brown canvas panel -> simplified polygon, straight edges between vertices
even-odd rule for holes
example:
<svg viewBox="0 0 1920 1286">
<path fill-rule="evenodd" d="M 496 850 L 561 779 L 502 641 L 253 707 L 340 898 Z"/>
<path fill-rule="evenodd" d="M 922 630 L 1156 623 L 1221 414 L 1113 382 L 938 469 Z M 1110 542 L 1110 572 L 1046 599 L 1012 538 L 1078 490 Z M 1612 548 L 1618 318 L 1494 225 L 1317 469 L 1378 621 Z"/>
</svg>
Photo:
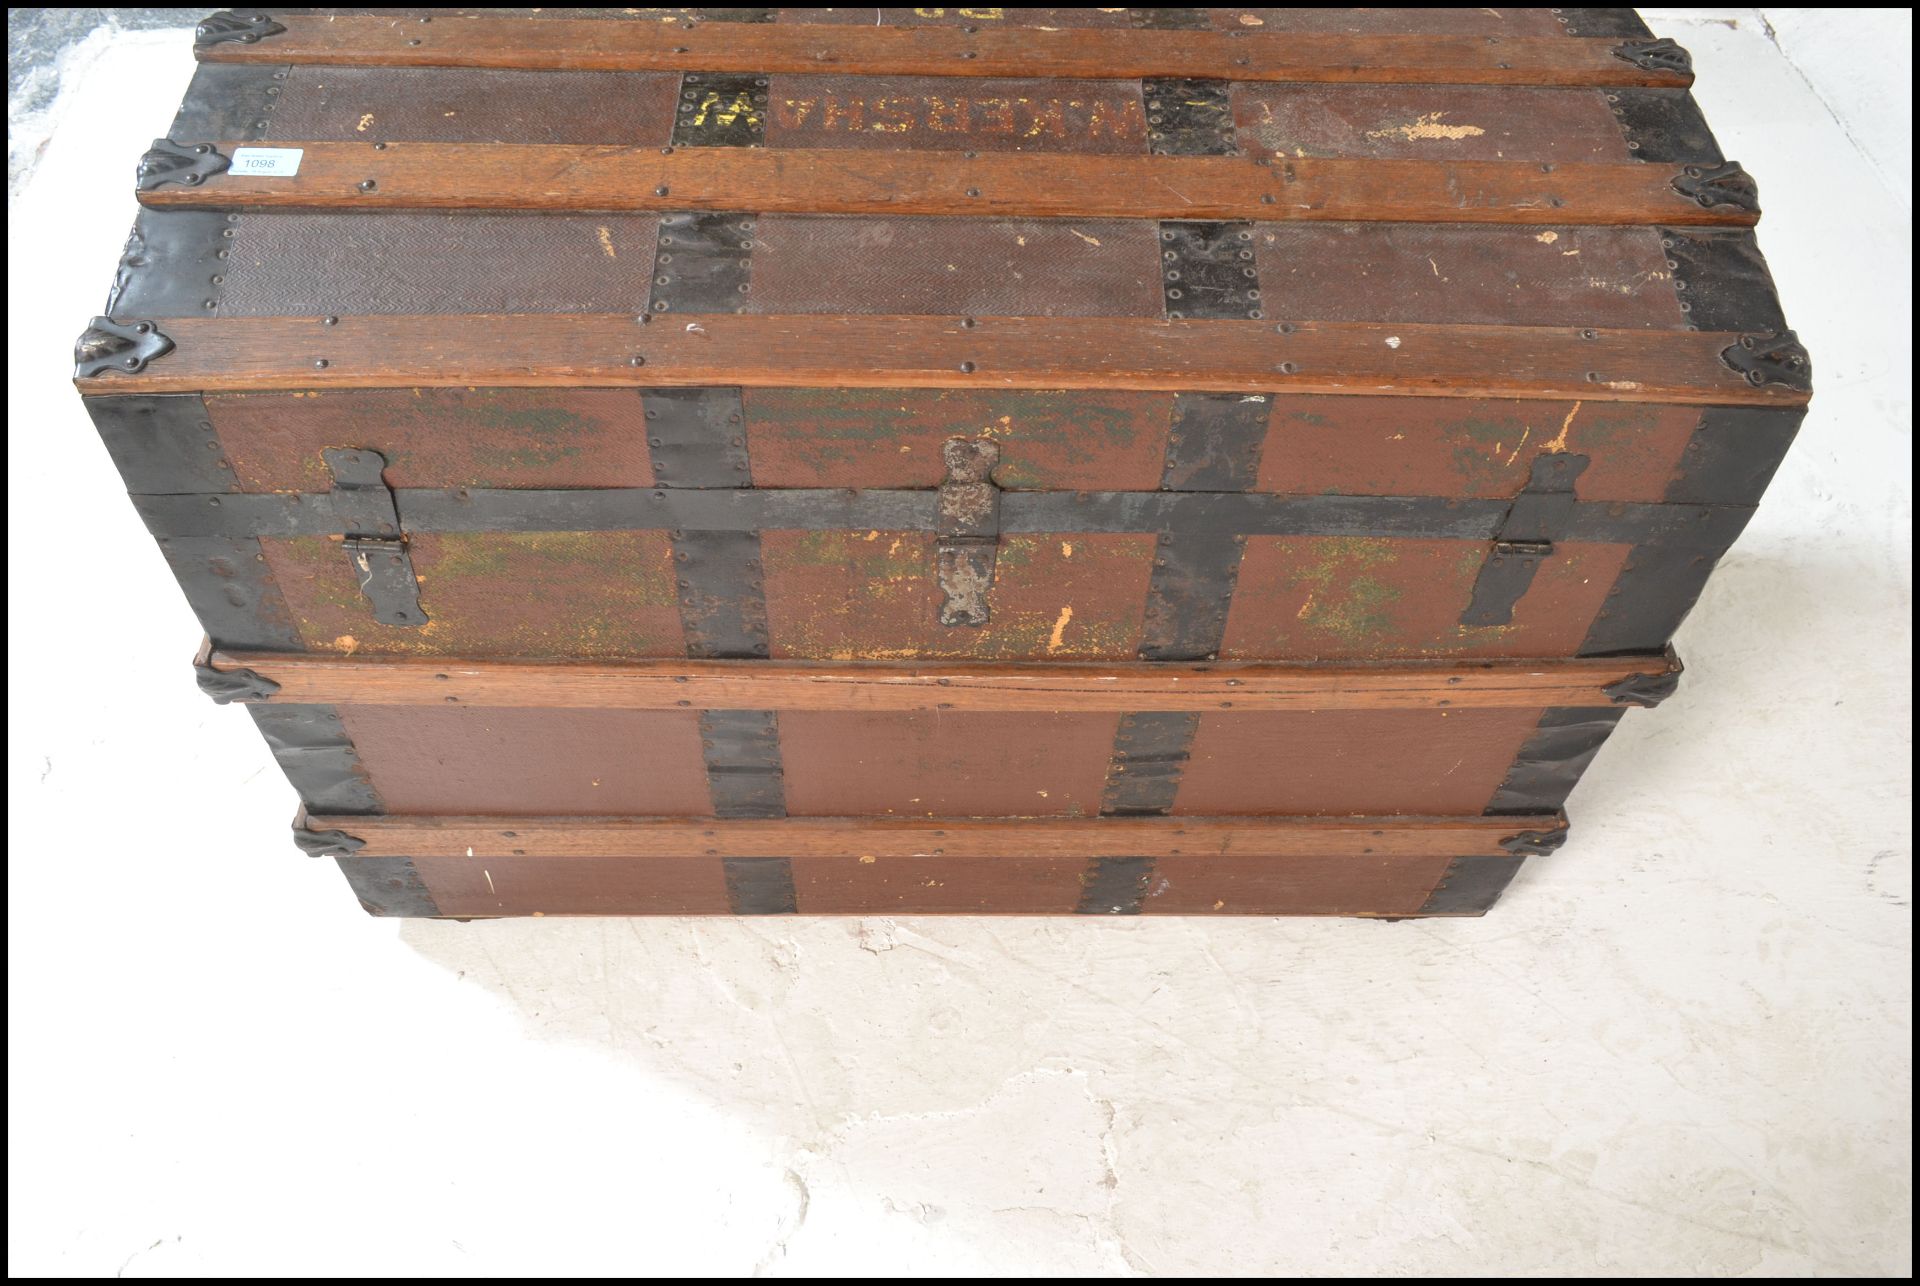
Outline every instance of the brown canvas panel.
<svg viewBox="0 0 1920 1286">
<path fill-rule="evenodd" d="M 787 712 L 779 716 L 788 812 L 793 815 L 1097 816 L 1119 716 L 1114 714 L 926 713 Z"/>
<path fill-rule="evenodd" d="M 762 487 L 935 488 L 946 475 L 940 448 L 950 436 L 988 437 L 1001 445 L 1001 461 L 992 476 L 1001 487 L 1028 490 L 1152 490 L 1159 486 L 1174 398 L 1170 393 L 1114 391 L 747 389 L 744 398 L 754 483 Z"/>
<path fill-rule="evenodd" d="M 698 712 L 515 708 L 341 706 L 338 711 L 361 764 L 389 812 L 542 816 L 603 814 L 708 816 L 713 812 L 702 753 Z"/>
<path fill-rule="evenodd" d="M 1080 901 L 1087 864 L 1083 859 L 1054 857 L 1002 858 L 877 857 L 851 855 L 830 857 L 800 856 L 791 861 L 797 908 L 801 914 L 1033 913 L 1042 914 L 1072 913 Z"/>
<path fill-rule="evenodd" d="M 1433 323 L 1687 330 L 1657 229 L 1642 227 L 1497 227 L 1426 224 L 1297 222 L 1260 225 L 1255 239 L 1264 309 L 1267 317 L 1348 322 Z"/>
<path fill-rule="evenodd" d="M 776 21 L 797 24 L 845 24 L 897 26 L 995 26 L 1075 28 L 1128 26 L 1126 9 L 995 7 L 975 6 L 971 7 L 857 8 L 833 7 L 779 9 Z"/>
<path fill-rule="evenodd" d="M 1476 498 L 1513 496 L 1526 486 L 1537 454 L 1555 450 L 1587 455 L 1591 462 L 1576 481 L 1577 495 L 1589 500 L 1661 502 L 1700 419 L 1699 409 L 1639 403 L 1397 398 L 1354 396 L 1277 396 L 1259 466 L 1257 490 L 1293 494 L 1443 495 Z"/>
<path fill-rule="evenodd" d="M 387 461 L 383 477 L 395 488 L 618 488 L 651 486 L 654 480 L 646 433 L 642 395 L 619 389 L 436 388 L 223 394 L 206 397 L 207 411 L 243 491 L 329 491 L 334 481 L 321 452 L 330 446 L 377 450 Z"/>
<path fill-rule="evenodd" d="M 756 220 L 750 311 L 765 314 L 824 313 L 1003 316 L 1150 316 L 1163 311 L 1156 226 L 1151 221 L 974 219 L 942 217 L 889 218 L 771 215 Z"/>
<path fill-rule="evenodd" d="M 935 536 L 922 531 L 821 532 L 777 531 L 764 533 L 761 540 L 772 657 L 835 660 L 977 657 L 987 659 L 1136 659 L 1156 538 L 1149 534 L 1025 534 L 1002 536 L 990 598 L 991 621 L 979 628 L 942 626 L 937 620 L 942 600 L 936 577 Z"/>
<path fill-rule="evenodd" d="M 685 645 L 672 571 L 670 540 L 664 531 L 629 532 L 473 533 L 418 533 L 408 539 L 427 624 L 419 629 L 377 624 L 338 541 L 325 538 L 263 539 L 263 553 L 307 648 L 324 652 L 443 656 L 612 657 L 685 656 Z"/>
<path fill-rule="evenodd" d="M 1219 30 L 1255 30 L 1365 35 L 1396 34 L 1550 36 L 1564 33 L 1552 10 L 1541 8 L 1508 7 L 1498 9 L 1455 7 L 1338 8 L 1334 7 L 1293 7 L 1289 8 L 1216 8 L 1208 10 L 1212 28 Z"/>
<path fill-rule="evenodd" d="M 443 916 L 701 914 L 727 914 L 730 908 L 721 861 L 705 856 L 612 859 L 592 858 L 415 858 L 413 865 Z"/>
<path fill-rule="evenodd" d="M 221 316 L 371 314 L 635 312 L 651 293 L 657 216 L 644 214 L 492 214 L 468 212 L 371 211 L 341 214 L 287 212 L 238 215 L 218 310 Z"/>
<path fill-rule="evenodd" d="M 1417 913 L 1447 869 L 1450 858 L 1318 857 L 1266 858 L 1260 857 L 1172 856 L 1157 858 L 1142 907 L 1143 914 L 1253 914 L 1326 915 L 1359 914 L 1409 915 Z"/>
<path fill-rule="evenodd" d="M 1603 90 L 1506 86 L 1315 84 L 1239 82 L 1231 91 L 1241 149 L 1246 155 L 1291 158 L 1350 157 L 1458 161 L 1622 162 L 1633 159 Z"/>
<path fill-rule="evenodd" d="M 1473 627 L 1458 624 L 1490 546 L 1483 542 L 1336 537 L 1248 538 L 1227 626 L 1222 659 L 1348 660 L 1454 656 L 1535 657 L 1576 654 L 1628 555 L 1628 546 L 1559 541 L 1516 607 L 1510 625 Z"/>
<path fill-rule="evenodd" d="M 1207 713 L 1201 717 L 1172 811 L 1189 815 L 1295 814 L 1308 815 L 1461 815 L 1482 813 L 1541 718 L 1539 709 Z"/>
<path fill-rule="evenodd" d="M 863 77 L 776 74 L 770 78 L 766 141 L 772 147 L 942 151 L 1027 151 L 1146 155 L 1147 124 L 1139 81 L 1102 81 L 917 77 Z"/>
<path fill-rule="evenodd" d="M 293 64 L 267 124 L 266 139 L 294 141 L 404 141 L 460 143 L 662 145 L 670 138 L 680 75 L 661 72 L 552 71 L 454 68 L 378 68 Z"/>
</svg>

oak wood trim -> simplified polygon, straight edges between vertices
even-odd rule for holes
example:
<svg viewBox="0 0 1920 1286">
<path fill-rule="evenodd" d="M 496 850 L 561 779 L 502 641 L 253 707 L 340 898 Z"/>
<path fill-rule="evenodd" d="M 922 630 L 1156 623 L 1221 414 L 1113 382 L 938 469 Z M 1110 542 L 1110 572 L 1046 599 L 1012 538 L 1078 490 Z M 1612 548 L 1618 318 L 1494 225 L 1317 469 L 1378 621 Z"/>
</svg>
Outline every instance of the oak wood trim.
<svg viewBox="0 0 1920 1286">
<path fill-rule="evenodd" d="M 675 856 L 786 857 L 821 855 L 982 857 L 1231 855 L 1276 857 L 1345 856 L 1427 857 L 1508 856 L 1500 841 L 1522 832 L 1560 830 L 1565 819 L 1555 815 L 1511 817 L 1176 817 L 1059 819 L 935 819 L 808 817 L 761 820 L 670 818 L 307 815 L 305 825 L 316 831 L 341 830 L 364 843 L 356 857 L 489 857 L 502 856 L 626 858 Z"/>
<path fill-rule="evenodd" d="M 1721 353 L 1740 338 L 1730 333 L 1510 326 L 1081 318 L 987 318 L 711 314 L 647 324 L 636 314 L 423 315 L 417 316 L 263 317 L 148 318 L 176 347 L 135 375 L 113 372 L 74 381 L 83 394 L 405 387 L 686 387 L 690 386 L 939 388 L 1002 387 L 1348 394 L 1788 406 L 1806 404 L 1810 394 L 1773 383 L 1755 387 L 1721 361 Z"/>
<path fill-rule="evenodd" d="M 248 670 L 280 685 L 271 702 L 284 703 L 673 710 L 678 708 L 820 711 L 1250 711 L 1361 709 L 1613 707 L 1604 689 L 1630 676 L 1673 674 L 1676 660 L 1662 655 L 1479 663 L 1421 662 L 1316 665 L 1250 662 L 1194 663 L 946 663 L 656 660 L 543 663 L 487 659 L 383 658 L 213 650 L 195 659 L 221 672 Z"/>
<path fill-rule="evenodd" d="M 1759 214 L 1732 206 L 1706 208 L 1670 186 L 1682 167 L 1641 162 L 1552 164 L 1510 161 L 1134 156 L 1004 153 L 961 154 L 813 149 L 390 142 L 312 142 L 275 139 L 273 147 L 303 150 L 296 177 L 220 173 L 196 185 L 169 184 L 137 193 L 143 204 L 156 207 L 359 210 L 448 209 L 571 211 L 751 211 L 757 213 L 870 214 L 1072 218 L 1225 219 L 1584 225 L 1753 225 Z M 220 141 L 222 154 L 246 144 Z"/>
<path fill-rule="evenodd" d="M 274 16 L 288 30 L 254 44 L 222 43 L 195 51 L 206 62 L 614 70 L 1128 79 L 1165 76 L 1236 80 L 1511 85 L 1687 87 L 1692 74 L 1643 69 L 1612 54 L 1619 38 L 1519 37 L 1010 28 L 912 28 L 847 25 L 618 22 L 588 20 L 436 17 L 430 22 L 374 16 Z"/>
</svg>

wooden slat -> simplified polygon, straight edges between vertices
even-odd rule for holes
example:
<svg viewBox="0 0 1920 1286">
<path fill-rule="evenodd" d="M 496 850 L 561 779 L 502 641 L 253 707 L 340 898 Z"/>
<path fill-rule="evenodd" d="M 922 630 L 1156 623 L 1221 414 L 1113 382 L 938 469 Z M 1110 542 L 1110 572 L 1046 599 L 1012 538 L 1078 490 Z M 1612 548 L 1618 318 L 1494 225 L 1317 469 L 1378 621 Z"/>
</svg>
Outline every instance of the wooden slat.
<svg viewBox="0 0 1920 1286">
<path fill-rule="evenodd" d="M 557 69 L 839 73 L 845 74 L 1132 79 L 1159 76 L 1271 81 L 1590 86 L 1688 86 L 1691 74 L 1646 70 L 1614 55 L 1618 39 L 1017 28 L 981 29 L 844 25 L 622 22 L 589 20 L 437 17 L 430 22 L 388 17 L 275 15 L 288 30 L 254 44 L 224 43 L 198 50 L 202 61 L 226 62 Z"/>
<path fill-rule="evenodd" d="M 1638 162 L 1615 164 L 1314 158 L 1266 161 L 1237 157 L 979 154 L 764 148 L 684 148 L 395 142 L 386 143 L 275 141 L 273 147 L 303 150 L 297 176 L 277 177 L 221 173 L 196 186 L 168 184 L 137 194 L 148 206 L 259 209 L 467 209 L 565 211 L 740 211 L 780 213 L 1152 218 L 1588 225 L 1753 225 L 1758 214 L 1732 207 L 1708 209 L 1672 189 L 1681 167 Z M 225 155 L 244 144 L 224 140 L 216 146 Z"/>
<path fill-rule="evenodd" d="M 1501 840 L 1525 831 L 1549 831 L 1565 825 L 1561 817 L 1183 817 L 1068 819 L 927 819 L 810 817 L 760 821 L 674 818 L 495 817 L 315 815 L 304 822 L 316 831 L 341 830 L 365 843 L 358 856 L 451 857 L 489 858 L 506 856 L 619 858 L 712 855 L 739 857 L 791 857 L 823 855 L 984 857 L 1230 855 L 1253 856 L 1502 856 Z"/>
<path fill-rule="evenodd" d="M 1810 394 L 1775 384 L 1753 386 L 1720 360 L 1738 335 L 1687 331 L 1577 330 L 1568 328 L 1299 322 L 1284 334 L 1275 322 L 1089 318 L 957 318 L 914 316 L 769 316 L 712 314 L 642 323 L 633 315 L 515 314 L 495 315 L 323 317 L 149 318 L 176 347 L 138 374 L 108 373 L 75 382 L 84 394 L 395 387 L 690 386 L 940 388 L 997 387 L 1192 390 L 1764 405 L 1804 405 Z"/>
<path fill-rule="evenodd" d="M 1324 665 L 1140 663 L 857 663 L 662 660 L 605 663 L 354 657 L 217 651 L 204 660 L 218 671 L 249 670 L 280 685 L 276 703 L 626 709 L 723 709 L 841 711 L 1157 711 L 1612 707 L 1604 688 L 1630 676 L 1672 674 L 1678 663 L 1668 656 L 1522 661 Z"/>
</svg>

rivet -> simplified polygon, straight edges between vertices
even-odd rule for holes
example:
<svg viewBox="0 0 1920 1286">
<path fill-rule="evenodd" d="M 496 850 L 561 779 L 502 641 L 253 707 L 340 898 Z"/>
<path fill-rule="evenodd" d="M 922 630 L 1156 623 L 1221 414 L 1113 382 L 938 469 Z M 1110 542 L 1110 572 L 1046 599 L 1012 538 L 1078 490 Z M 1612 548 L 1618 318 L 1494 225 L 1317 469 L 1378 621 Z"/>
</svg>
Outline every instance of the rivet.
<svg viewBox="0 0 1920 1286">
<path fill-rule="evenodd" d="M 975 363 L 967 361 L 960 364 L 959 369 L 964 373 L 970 373 L 974 372 L 976 368 Z"/>
<path fill-rule="evenodd" d="M 1284 362 L 1278 365 L 1278 370 L 1284 374 L 1290 374 L 1297 373 L 1298 369 L 1298 364 L 1291 362 Z"/>
<path fill-rule="evenodd" d="M 646 360 L 644 356 L 636 354 L 630 357 L 628 363 L 630 366 L 637 367 L 644 365 Z"/>
<path fill-rule="evenodd" d="M 317 369 L 323 369 L 328 367 L 329 363 L 327 359 L 314 359 L 313 366 Z"/>
<path fill-rule="evenodd" d="M 358 186 L 359 190 L 363 192 L 371 192 L 376 190 L 377 185 L 375 180 L 370 178 L 361 181 Z"/>
<path fill-rule="evenodd" d="M 661 197 L 665 197 L 669 195 L 669 187 L 663 184 L 654 188 L 654 195 Z"/>
<path fill-rule="evenodd" d="M 386 150 L 388 145 L 384 142 L 377 142 L 373 144 L 374 150 Z"/>
<path fill-rule="evenodd" d="M 421 40 L 417 39 L 410 39 L 405 43 L 410 47 L 415 47 L 421 45 Z"/>
<path fill-rule="evenodd" d="M 966 196 L 976 198 L 980 196 L 980 190 L 976 188 L 967 188 L 965 194 Z"/>
<path fill-rule="evenodd" d="M 326 316 L 321 319 L 323 326 L 334 326 L 338 324 L 339 318 L 336 316 Z"/>
</svg>

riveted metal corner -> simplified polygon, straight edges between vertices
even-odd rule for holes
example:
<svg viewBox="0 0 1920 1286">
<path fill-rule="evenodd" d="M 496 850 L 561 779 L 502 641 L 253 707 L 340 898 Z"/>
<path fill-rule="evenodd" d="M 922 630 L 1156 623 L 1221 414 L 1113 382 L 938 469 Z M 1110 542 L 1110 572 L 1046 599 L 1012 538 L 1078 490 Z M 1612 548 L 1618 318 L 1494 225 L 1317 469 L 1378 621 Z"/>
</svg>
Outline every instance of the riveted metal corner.
<svg viewBox="0 0 1920 1286">
<path fill-rule="evenodd" d="M 1620 87 L 1606 92 L 1611 110 L 1622 131 L 1628 152 L 1639 160 L 1652 163 L 1707 166 L 1718 166 L 1726 160 L 1690 91 L 1682 89 Z"/>
<path fill-rule="evenodd" d="M 268 66 L 250 63 L 199 63 L 167 137 L 185 143 L 250 142 L 266 138 L 272 113 L 280 101 L 292 68 L 288 66 Z"/>
<path fill-rule="evenodd" d="M 173 351 L 176 344 L 150 321 L 116 322 L 107 316 L 95 316 L 74 344 L 75 379 L 93 378 L 112 373 L 132 375 L 142 372 L 148 363 Z"/>
<path fill-rule="evenodd" d="M 249 703 L 267 700 L 280 690 L 280 684 L 247 668 L 220 670 L 203 663 L 195 663 L 196 684 L 216 704 L 224 705 L 236 702 Z"/>
<path fill-rule="evenodd" d="M 1612 52 L 1615 57 L 1630 63 L 1643 70 L 1691 74 L 1692 62 L 1688 51 L 1670 38 L 1661 37 L 1651 40 L 1631 40 L 1615 46 Z"/>
<path fill-rule="evenodd" d="M 1565 844 L 1570 831 L 1564 824 L 1554 829 L 1522 831 L 1499 840 L 1500 846 L 1507 852 L 1516 856 L 1549 856 Z"/>
<path fill-rule="evenodd" d="M 265 38 L 285 33 L 286 27 L 262 13 L 241 13 L 233 11 L 220 11 L 200 21 L 195 28 L 195 46 L 202 49 L 225 43 L 254 44 Z"/>
<path fill-rule="evenodd" d="M 365 847 L 365 841 L 342 830 L 316 830 L 306 826 L 306 814 L 303 809 L 292 826 L 294 845 L 309 857 L 349 857 Z"/>
<path fill-rule="evenodd" d="M 1775 334 L 1745 335 L 1721 352 L 1721 361 L 1756 386 L 1776 384 L 1805 392 L 1812 389 L 1812 368 L 1808 352 L 1791 329 Z"/>
<path fill-rule="evenodd" d="M 326 705 L 265 703 L 246 707 L 276 760 L 305 807 L 322 815 L 377 814 L 383 811 L 382 803 L 358 760 L 356 750 L 335 707 Z"/>
<path fill-rule="evenodd" d="M 149 191 L 171 183 L 192 187 L 201 185 L 207 177 L 224 172 L 229 168 L 230 158 L 219 152 L 210 144 L 181 144 L 169 139 L 156 139 L 149 150 L 140 158 L 136 173 L 136 190 Z"/>
<path fill-rule="evenodd" d="M 189 494 L 232 493 L 238 489 L 238 480 L 208 417 L 203 398 L 199 394 L 125 395 L 88 395 L 82 401 L 130 494 Z"/>
<path fill-rule="evenodd" d="M 435 918 L 441 914 L 434 899 L 422 880 L 411 857 L 365 857 L 357 856 L 336 856 L 336 861 L 360 905 L 370 915 L 384 917 Z"/>
<path fill-rule="evenodd" d="M 1487 815 L 1535 816 L 1562 810 L 1574 786 L 1625 713 L 1624 709 L 1565 707 L 1545 711 L 1485 810 Z"/>
<path fill-rule="evenodd" d="M 1431 916 L 1471 916 L 1485 914 L 1505 891 L 1523 863 L 1518 857 L 1476 856 L 1455 857 L 1417 914 Z"/>
<path fill-rule="evenodd" d="M 1736 161 L 1716 165 L 1687 165 L 1671 181 L 1670 186 L 1678 193 L 1691 199 L 1706 210 L 1736 210 L 1757 215 L 1761 213 L 1756 182 Z"/>
<path fill-rule="evenodd" d="M 1670 668 L 1660 672 L 1632 674 L 1603 688 L 1603 692 L 1617 705 L 1650 708 L 1656 707 L 1677 691 L 1684 669 L 1674 649 L 1670 646 L 1664 652 Z"/>
</svg>

